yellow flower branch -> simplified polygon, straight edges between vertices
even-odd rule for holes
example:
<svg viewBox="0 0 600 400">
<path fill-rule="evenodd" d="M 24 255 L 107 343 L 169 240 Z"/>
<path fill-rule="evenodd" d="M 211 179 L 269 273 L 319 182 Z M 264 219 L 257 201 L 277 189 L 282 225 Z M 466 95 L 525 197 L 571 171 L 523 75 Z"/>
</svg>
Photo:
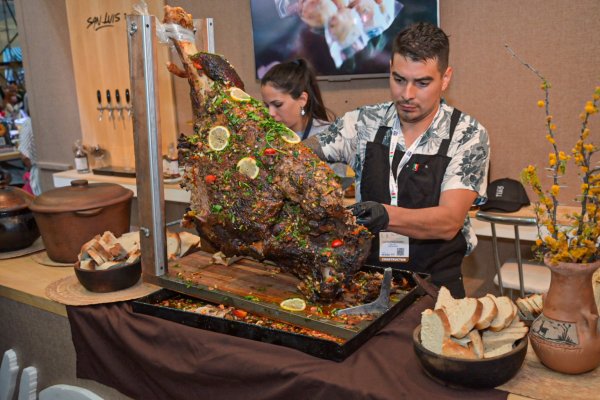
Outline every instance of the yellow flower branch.
<svg viewBox="0 0 600 400">
<path fill-rule="evenodd" d="M 589 263 L 599 259 L 598 240 L 600 233 L 600 167 L 592 167 L 591 161 L 592 155 L 598 151 L 598 147 L 590 141 L 589 116 L 598 113 L 598 103 L 600 99 L 600 87 L 596 87 L 592 99 L 585 103 L 584 110 L 580 115 L 582 123 L 578 140 L 571 151 L 573 160 L 578 169 L 578 174 L 581 178 L 580 193 L 577 200 L 581 203 L 580 212 L 567 216 L 573 222 L 569 225 L 559 225 L 557 221 L 558 199 L 561 189 L 560 180 L 565 174 L 568 161 L 571 157 L 559 150 L 556 142 L 557 127 L 550 112 L 550 101 L 549 90 L 551 86 L 541 73 L 519 57 L 509 46 L 505 45 L 509 53 L 523 65 L 539 77 L 542 82 L 541 87 L 545 94 L 544 99 L 537 102 L 538 107 L 543 108 L 546 116 L 546 138 L 552 147 L 552 151 L 548 156 L 548 170 L 552 179 L 552 183 L 548 190 L 543 189 L 536 166 L 530 165 L 522 171 L 521 180 L 529 185 L 538 198 L 534 208 L 538 226 L 538 237 L 536 244 L 540 258 L 545 254 L 549 255 L 553 262 L 561 261 L 581 263 Z M 542 233 L 542 228 L 546 229 L 548 234 Z"/>
</svg>

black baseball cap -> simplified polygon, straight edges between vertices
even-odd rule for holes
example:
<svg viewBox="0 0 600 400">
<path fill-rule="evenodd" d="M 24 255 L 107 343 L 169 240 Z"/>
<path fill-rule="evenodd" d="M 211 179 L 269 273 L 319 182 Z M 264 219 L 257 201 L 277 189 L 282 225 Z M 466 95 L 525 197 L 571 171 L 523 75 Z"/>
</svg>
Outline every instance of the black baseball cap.
<svg viewBox="0 0 600 400">
<path fill-rule="evenodd" d="M 487 211 L 514 212 L 519 210 L 522 207 L 530 204 L 526 191 L 521 182 L 510 178 L 503 178 L 491 182 L 487 188 L 487 202 L 480 206 L 480 210 Z"/>
</svg>

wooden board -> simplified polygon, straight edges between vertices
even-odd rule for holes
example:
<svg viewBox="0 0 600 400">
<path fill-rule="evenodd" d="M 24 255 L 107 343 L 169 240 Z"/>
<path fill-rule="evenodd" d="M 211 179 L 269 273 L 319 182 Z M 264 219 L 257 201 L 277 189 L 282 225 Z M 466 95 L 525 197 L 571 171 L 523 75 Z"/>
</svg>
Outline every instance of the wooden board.
<svg viewBox="0 0 600 400">
<path fill-rule="evenodd" d="M 136 0 L 66 0 L 66 5 L 72 54 L 83 143 L 87 146 L 99 146 L 110 151 L 105 164 L 114 166 L 131 168 L 135 167 L 132 121 L 124 111 L 124 119 L 119 119 L 117 112 L 115 121 L 109 121 L 107 111 L 104 112 L 102 121 L 97 120 L 99 113 L 96 92 L 100 89 L 102 96 L 102 104 L 106 106 L 106 91 L 110 89 L 112 106 L 116 106 L 115 89 L 120 91 L 121 105 L 125 105 L 125 91 L 130 85 L 126 15 L 133 13 L 133 5 L 140 2 Z M 158 43 L 157 56 L 158 91 L 160 100 L 159 117 L 159 128 L 162 133 L 162 150 L 165 155 L 170 143 L 176 143 L 177 132 L 172 79 L 165 66 L 169 58 L 169 46 Z M 162 19 L 164 0 L 147 0 L 149 13 Z M 94 163 L 93 157 L 89 159 L 92 167 L 100 167 Z M 70 94 L 58 93 L 57 98 Z M 131 102 L 135 101 L 132 91 Z"/>
<path fill-rule="evenodd" d="M 217 304 L 224 304 L 311 329 L 315 329 L 341 338 L 350 339 L 370 325 L 377 316 L 365 317 L 358 316 L 336 317 L 331 315 L 332 310 L 347 307 L 340 303 L 322 305 L 314 304 L 319 307 L 313 309 L 312 304 L 307 302 L 306 310 L 293 312 L 282 309 L 279 305 L 284 299 L 305 297 L 297 288 L 298 279 L 292 275 L 282 272 L 274 266 L 243 258 L 227 266 L 213 263 L 211 254 L 199 251 L 169 263 L 167 278 L 151 282 L 163 287 Z"/>
<path fill-rule="evenodd" d="M 169 276 L 186 280 L 224 292 L 234 294 L 241 297 L 250 296 L 256 297 L 261 301 L 277 304 L 288 298 L 295 297 L 304 297 L 297 288 L 299 280 L 291 274 L 282 272 L 275 266 L 264 264 L 248 259 L 241 259 L 228 266 L 213 263 L 211 254 L 203 252 L 197 252 L 169 264 L 168 272 Z"/>
</svg>

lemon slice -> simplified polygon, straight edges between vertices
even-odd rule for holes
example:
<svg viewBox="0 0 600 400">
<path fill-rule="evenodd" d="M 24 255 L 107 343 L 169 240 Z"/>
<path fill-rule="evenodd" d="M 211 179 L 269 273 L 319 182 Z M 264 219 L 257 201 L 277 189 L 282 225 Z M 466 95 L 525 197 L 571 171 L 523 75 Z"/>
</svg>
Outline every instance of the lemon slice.
<svg viewBox="0 0 600 400">
<path fill-rule="evenodd" d="M 229 141 L 230 133 L 226 127 L 218 125 L 210 129 L 208 136 L 208 140 L 209 146 L 212 150 L 219 151 L 223 150 L 227 145 Z"/>
<path fill-rule="evenodd" d="M 288 311 L 302 311 L 306 308 L 306 304 L 304 300 L 300 298 L 291 298 L 285 300 L 280 303 L 280 307 Z"/>
<path fill-rule="evenodd" d="M 241 102 L 246 102 L 250 101 L 251 97 L 250 95 L 245 92 L 241 89 L 236 87 L 234 87 L 229 90 L 229 93 L 231 97 L 234 101 Z"/>
<path fill-rule="evenodd" d="M 240 160 L 237 164 L 238 171 L 242 174 L 247 176 L 252 179 L 254 179 L 258 176 L 259 172 L 259 168 L 256 163 L 256 160 L 250 157 L 245 157 Z"/>
<path fill-rule="evenodd" d="M 295 132 L 290 129 L 286 127 L 286 129 L 281 132 L 281 136 L 283 140 L 289 143 L 293 144 L 300 143 L 301 139 L 300 138 Z"/>
</svg>

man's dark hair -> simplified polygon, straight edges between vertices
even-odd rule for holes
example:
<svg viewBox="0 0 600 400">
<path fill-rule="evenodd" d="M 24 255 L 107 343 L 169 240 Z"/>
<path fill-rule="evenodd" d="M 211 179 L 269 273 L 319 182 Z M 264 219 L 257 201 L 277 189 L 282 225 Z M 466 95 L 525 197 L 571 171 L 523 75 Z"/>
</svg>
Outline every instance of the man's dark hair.
<svg viewBox="0 0 600 400">
<path fill-rule="evenodd" d="M 392 60 L 395 53 L 399 54 L 414 61 L 424 61 L 437 58 L 439 70 L 443 75 L 448 66 L 449 52 L 449 43 L 448 36 L 438 27 L 433 24 L 426 22 L 419 22 L 409 26 L 399 33 L 395 39 L 393 45 Z"/>
</svg>

